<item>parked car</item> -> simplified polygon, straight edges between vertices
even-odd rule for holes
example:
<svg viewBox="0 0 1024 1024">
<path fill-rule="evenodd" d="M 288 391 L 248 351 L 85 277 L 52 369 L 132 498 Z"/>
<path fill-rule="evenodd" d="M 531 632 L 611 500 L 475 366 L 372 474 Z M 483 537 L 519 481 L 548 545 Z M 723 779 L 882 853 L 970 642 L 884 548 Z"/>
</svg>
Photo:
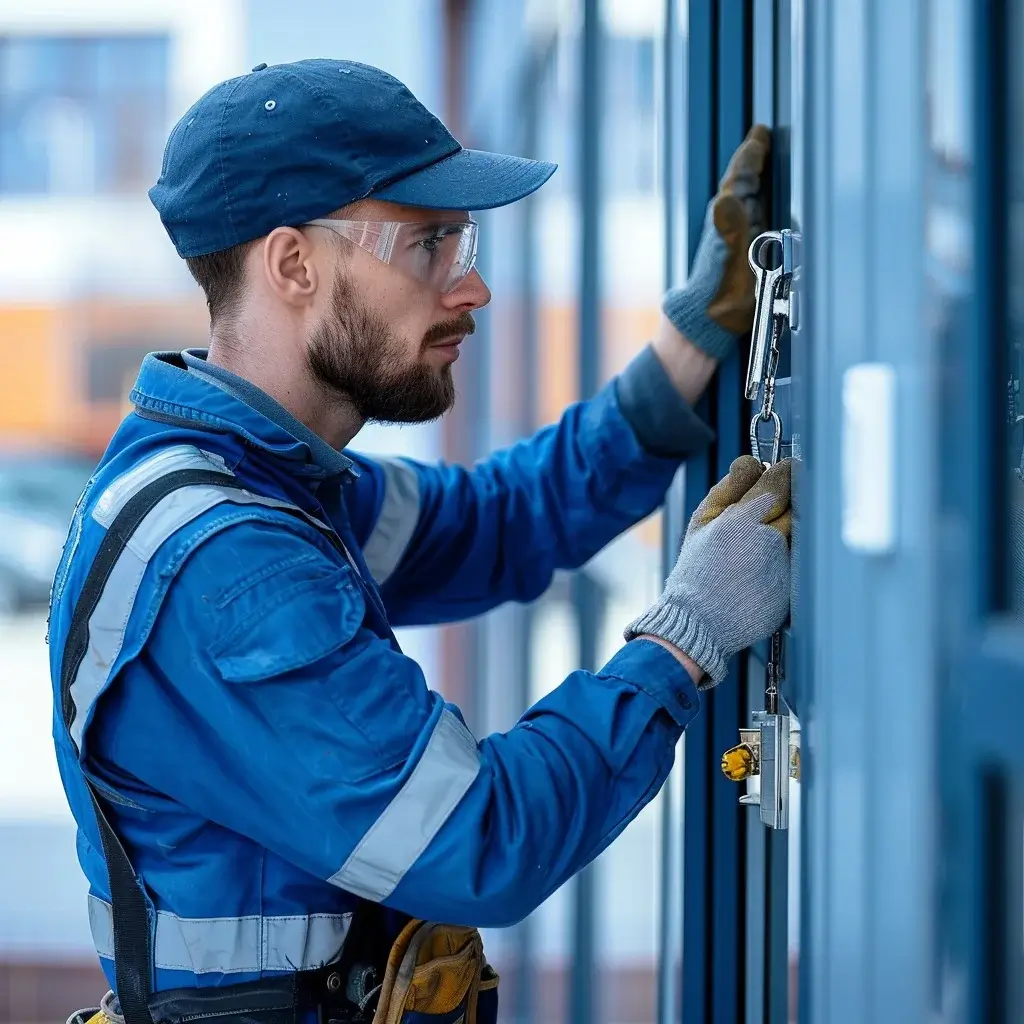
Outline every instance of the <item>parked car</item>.
<svg viewBox="0 0 1024 1024">
<path fill-rule="evenodd" d="M 75 505 L 95 467 L 91 460 L 70 454 L 34 451 L 0 451 L 0 614 L 9 614 L 47 605 L 51 585 Z"/>
</svg>

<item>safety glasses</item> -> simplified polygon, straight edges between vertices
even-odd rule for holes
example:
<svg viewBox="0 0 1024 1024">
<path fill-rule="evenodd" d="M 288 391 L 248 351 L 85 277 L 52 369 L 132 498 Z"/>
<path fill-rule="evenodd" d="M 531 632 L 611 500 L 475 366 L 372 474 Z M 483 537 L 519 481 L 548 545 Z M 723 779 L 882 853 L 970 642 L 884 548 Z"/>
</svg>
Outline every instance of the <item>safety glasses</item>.
<svg viewBox="0 0 1024 1024">
<path fill-rule="evenodd" d="M 474 221 L 429 223 L 384 221 L 361 221 L 324 218 L 308 221 L 308 225 L 326 228 L 347 239 L 377 258 L 441 293 L 450 292 L 474 269 L 477 255 L 478 224 Z"/>
</svg>

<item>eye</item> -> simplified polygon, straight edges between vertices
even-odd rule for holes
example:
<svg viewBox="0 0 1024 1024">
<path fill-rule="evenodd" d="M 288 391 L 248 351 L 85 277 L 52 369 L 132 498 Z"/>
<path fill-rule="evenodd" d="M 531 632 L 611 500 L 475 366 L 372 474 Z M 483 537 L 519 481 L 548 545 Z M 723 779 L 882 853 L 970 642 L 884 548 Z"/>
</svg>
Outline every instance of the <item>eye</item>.
<svg viewBox="0 0 1024 1024">
<path fill-rule="evenodd" d="M 445 232 L 437 231 L 420 240 L 417 244 L 431 254 L 435 253 L 440 247 L 443 241 L 446 236 Z"/>
</svg>

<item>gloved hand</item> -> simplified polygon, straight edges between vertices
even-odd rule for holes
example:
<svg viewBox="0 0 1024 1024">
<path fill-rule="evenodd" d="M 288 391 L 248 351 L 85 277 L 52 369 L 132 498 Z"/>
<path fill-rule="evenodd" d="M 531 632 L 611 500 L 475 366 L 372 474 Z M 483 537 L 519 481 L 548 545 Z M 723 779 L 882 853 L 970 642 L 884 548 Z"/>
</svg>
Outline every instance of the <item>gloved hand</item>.
<svg viewBox="0 0 1024 1024">
<path fill-rule="evenodd" d="M 727 476 L 712 488 L 691 518 L 678 559 L 657 602 L 625 629 L 627 641 L 645 633 L 660 637 L 685 652 L 706 674 L 698 689 L 710 689 L 725 677 L 728 660 L 737 652 L 772 634 L 785 620 L 790 600 L 790 555 L 789 548 L 791 459 L 784 460 L 767 470 L 751 455 L 735 459 Z"/>
<path fill-rule="evenodd" d="M 682 287 L 668 291 L 663 301 L 662 309 L 671 324 L 695 345 L 719 360 L 729 355 L 737 337 L 751 330 L 755 303 L 754 277 L 746 258 L 750 242 L 764 229 L 762 208 L 759 198 L 761 179 L 771 142 L 770 131 L 763 125 L 754 125 L 734 153 L 716 195 L 708 205 L 702 237 L 687 282 Z"/>
</svg>

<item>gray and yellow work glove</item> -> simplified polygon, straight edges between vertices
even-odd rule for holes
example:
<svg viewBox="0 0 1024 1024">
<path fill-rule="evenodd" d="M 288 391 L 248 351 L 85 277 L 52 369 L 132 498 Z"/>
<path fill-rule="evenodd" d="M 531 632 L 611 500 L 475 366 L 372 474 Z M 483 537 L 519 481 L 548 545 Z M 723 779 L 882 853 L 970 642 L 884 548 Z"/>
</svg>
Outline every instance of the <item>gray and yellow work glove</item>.
<svg viewBox="0 0 1024 1024">
<path fill-rule="evenodd" d="M 738 336 L 751 330 L 755 302 L 753 273 L 749 266 L 747 255 L 751 240 L 764 229 L 762 207 L 759 197 L 762 176 L 771 142 L 770 131 L 763 125 L 754 125 L 735 152 L 720 183 L 718 192 L 708 205 L 703 232 L 688 279 L 682 287 L 668 291 L 661 308 L 675 328 L 698 347 L 719 360 L 730 354 Z"/>
<path fill-rule="evenodd" d="M 727 476 L 714 486 L 692 516 L 679 555 L 658 602 L 626 628 L 627 641 L 643 634 L 659 636 L 684 652 L 707 673 L 698 688 L 710 689 L 724 678 L 731 656 L 772 633 L 784 623 L 790 604 L 790 502 L 791 460 L 787 459 L 766 470 L 759 461 L 748 455 L 734 460 Z"/>
</svg>

